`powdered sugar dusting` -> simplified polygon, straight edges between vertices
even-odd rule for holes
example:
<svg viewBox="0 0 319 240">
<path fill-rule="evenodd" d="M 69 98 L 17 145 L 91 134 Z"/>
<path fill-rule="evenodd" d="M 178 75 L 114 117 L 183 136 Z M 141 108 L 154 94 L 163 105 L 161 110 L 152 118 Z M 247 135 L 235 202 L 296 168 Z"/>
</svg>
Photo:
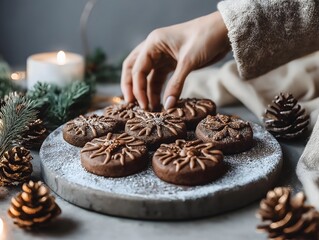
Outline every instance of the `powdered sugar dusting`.
<svg viewBox="0 0 319 240">
<path fill-rule="evenodd" d="M 81 148 L 74 147 L 63 140 L 62 133 L 63 126 L 54 131 L 46 140 L 42 146 L 40 153 L 42 167 L 43 171 L 48 171 L 58 178 L 62 178 L 66 184 L 76 184 L 83 187 L 83 189 L 88 188 L 112 194 L 119 197 L 138 197 L 147 200 L 180 200 L 195 199 L 214 194 L 221 190 L 229 189 L 240 188 L 258 181 L 267 177 L 276 170 L 281 163 L 282 153 L 279 143 L 266 131 L 260 126 L 256 124 L 252 124 L 255 145 L 250 151 L 239 154 L 229 156 L 225 156 L 225 160 L 229 167 L 229 169 L 225 175 L 218 180 L 203 186 L 188 187 L 178 186 L 164 182 L 156 177 L 150 166 L 143 172 L 130 176 L 122 178 L 106 178 L 89 173 L 85 171 L 80 162 L 80 152 Z M 78 191 L 82 191 L 80 187 Z"/>
</svg>

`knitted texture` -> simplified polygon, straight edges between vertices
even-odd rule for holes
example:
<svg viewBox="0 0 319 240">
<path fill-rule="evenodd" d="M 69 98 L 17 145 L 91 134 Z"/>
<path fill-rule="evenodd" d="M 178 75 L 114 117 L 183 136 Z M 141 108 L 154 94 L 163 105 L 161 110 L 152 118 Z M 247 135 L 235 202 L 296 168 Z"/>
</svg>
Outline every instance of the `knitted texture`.
<svg viewBox="0 0 319 240">
<path fill-rule="evenodd" d="M 319 40 L 318 36 L 319 22 L 319 0 L 313 0 L 302 1 L 298 0 L 279 0 L 275 1 L 255 0 L 227 0 L 219 3 L 218 8 L 221 13 L 228 30 L 228 34 L 237 64 L 240 76 L 244 78 L 249 79 L 259 76 L 292 60 L 303 56 L 313 52 L 319 49 Z"/>
</svg>

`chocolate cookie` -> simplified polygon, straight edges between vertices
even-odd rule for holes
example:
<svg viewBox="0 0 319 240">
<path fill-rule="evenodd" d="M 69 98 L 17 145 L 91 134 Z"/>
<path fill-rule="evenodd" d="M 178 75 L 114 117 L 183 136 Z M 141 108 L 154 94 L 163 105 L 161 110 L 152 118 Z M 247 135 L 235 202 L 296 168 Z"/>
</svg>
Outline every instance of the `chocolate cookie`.
<svg viewBox="0 0 319 240">
<path fill-rule="evenodd" d="M 215 115 L 216 113 L 216 106 L 214 102 L 208 99 L 207 99 L 186 98 L 188 99 L 180 99 L 177 103 L 175 108 L 168 109 L 167 112 L 174 115 L 179 117 L 183 120 L 184 120 L 188 129 L 195 129 L 197 124 L 208 115 Z"/>
<path fill-rule="evenodd" d="M 114 119 L 94 114 L 93 115 L 87 116 L 80 115 L 80 116 L 66 123 L 63 129 L 63 137 L 65 141 L 73 145 L 78 147 L 82 147 L 88 142 L 97 137 L 105 135 L 109 132 L 112 132 L 116 130 L 118 126 L 118 123 Z"/>
<path fill-rule="evenodd" d="M 106 137 L 93 139 L 92 141 L 87 143 L 81 151 L 81 164 L 87 171 L 97 175 L 108 177 L 121 177 L 130 175 L 138 172 L 147 166 L 148 160 L 148 154 L 147 149 L 143 141 L 138 140 L 132 136 L 125 133 L 121 134 L 116 134 L 108 133 Z"/>
<path fill-rule="evenodd" d="M 199 140 L 193 141 L 187 141 L 178 139 L 175 143 L 167 144 L 163 144 L 158 148 L 153 157 L 152 163 L 155 174 L 161 179 L 167 182 L 180 185 L 188 185 L 190 186 L 208 183 L 222 175 L 225 171 L 223 160 L 223 153 L 219 150 L 214 149 L 214 143 L 203 143 Z"/>
<path fill-rule="evenodd" d="M 123 129 L 127 121 L 134 118 L 138 114 L 140 114 L 144 112 L 143 108 L 142 110 L 137 103 L 126 103 L 124 104 L 117 104 L 109 106 L 104 109 L 104 116 L 106 116 L 114 119 L 118 121 L 119 123 L 121 128 Z"/>
<path fill-rule="evenodd" d="M 234 116 L 230 116 L 218 114 L 214 116 L 209 115 L 198 124 L 196 130 L 196 136 L 200 139 L 205 142 L 209 142 L 213 143 L 216 148 L 222 150 L 224 154 L 230 154 L 239 153 L 248 150 L 252 147 L 253 143 L 253 132 L 251 127 L 249 123 L 240 119 L 240 118 Z"/>
<path fill-rule="evenodd" d="M 134 119 L 127 121 L 125 128 L 125 132 L 139 139 L 144 141 L 151 149 L 155 149 L 162 143 L 169 143 L 174 141 L 180 138 L 185 138 L 187 134 L 186 127 L 185 123 L 179 118 L 169 114 L 165 113 L 144 112 L 143 114 L 137 115 Z"/>
</svg>

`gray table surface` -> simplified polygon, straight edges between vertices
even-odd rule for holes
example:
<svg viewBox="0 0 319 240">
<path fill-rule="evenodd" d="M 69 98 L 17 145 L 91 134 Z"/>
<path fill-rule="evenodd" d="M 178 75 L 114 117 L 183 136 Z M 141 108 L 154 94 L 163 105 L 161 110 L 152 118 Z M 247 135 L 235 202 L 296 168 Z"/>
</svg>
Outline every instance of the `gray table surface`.
<svg viewBox="0 0 319 240">
<path fill-rule="evenodd" d="M 251 240 L 266 239 L 265 235 L 256 232 L 255 228 L 259 221 L 255 216 L 258 207 L 259 201 L 237 210 L 212 217 L 198 220 L 169 222 L 165 221 L 145 221 L 121 218 L 104 215 L 86 210 L 73 205 L 65 201 L 57 196 L 57 202 L 63 211 L 60 217 L 47 228 L 36 232 L 27 232 L 15 226 L 7 214 L 7 210 L 9 206 L 11 197 L 15 195 L 21 188 L 17 187 L 9 189 L 9 193 L 5 198 L 0 200 L 0 216 L 4 221 L 4 235 L 0 239 L 21 239 L 25 240 L 32 239 L 72 239 L 76 240 L 99 239 L 110 239 L 114 240 L 119 239 L 143 239 L 154 240 L 161 239 L 188 240 L 192 239 L 237 240 Z M 291 186 L 296 192 L 303 189 L 295 174 L 295 167 L 305 145 L 305 141 L 300 142 L 286 143 L 281 142 L 284 158 L 284 163 L 282 175 L 276 185 L 281 186 Z M 230 114 L 236 114 L 249 121 L 258 122 L 257 118 L 245 108 L 242 106 L 232 106 L 219 109 L 219 112 Z M 33 163 L 34 168 L 33 179 L 41 179 L 40 164 L 39 156 L 37 152 L 33 152 L 34 159 Z"/>
</svg>

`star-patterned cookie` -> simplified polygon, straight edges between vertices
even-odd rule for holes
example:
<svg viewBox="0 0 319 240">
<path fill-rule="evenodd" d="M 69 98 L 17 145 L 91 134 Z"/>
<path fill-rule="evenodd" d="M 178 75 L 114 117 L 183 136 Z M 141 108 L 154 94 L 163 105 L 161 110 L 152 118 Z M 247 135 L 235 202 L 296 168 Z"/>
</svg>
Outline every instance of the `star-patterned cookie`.
<svg viewBox="0 0 319 240">
<path fill-rule="evenodd" d="M 180 139 L 175 141 L 175 143 L 167 144 L 163 144 L 158 148 L 153 157 L 152 163 L 155 174 L 161 179 L 167 182 L 182 185 L 198 185 L 208 183 L 222 175 L 224 173 L 223 154 L 220 150 L 216 150 L 213 143 L 204 143 L 200 140 L 190 141 Z"/>
<path fill-rule="evenodd" d="M 105 137 L 93 139 L 92 141 L 87 143 L 81 150 L 81 164 L 87 171 L 101 176 L 110 177 L 121 177 L 130 175 L 138 172 L 147 166 L 148 158 L 148 151 L 143 141 L 136 139 L 136 138 L 125 133 L 121 134 L 116 134 L 108 133 Z"/>
<path fill-rule="evenodd" d="M 215 116 L 208 116 L 199 123 L 196 129 L 196 136 L 200 139 L 205 142 L 209 142 L 213 143 L 216 148 L 222 150 L 224 154 L 230 154 L 239 153 L 248 150 L 252 147 L 253 143 L 253 132 L 251 127 L 249 123 L 235 116 L 231 116 L 219 114 Z"/>
<path fill-rule="evenodd" d="M 116 104 L 109 106 L 104 109 L 104 116 L 112 118 L 118 121 L 120 125 L 121 128 L 123 129 L 127 121 L 131 119 L 135 118 L 135 116 L 144 112 L 144 110 L 140 108 L 138 104 L 136 103 L 125 103 L 123 104 Z"/>
<path fill-rule="evenodd" d="M 197 124 L 208 115 L 215 115 L 216 113 L 216 106 L 214 102 L 208 99 L 187 98 L 185 99 L 181 99 L 177 102 L 175 107 L 167 110 L 166 112 L 170 114 L 172 114 L 179 117 L 184 121 L 185 121 L 187 128 L 191 130 L 195 129 Z"/>
<path fill-rule="evenodd" d="M 186 127 L 185 123 L 179 118 L 164 112 L 159 113 L 151 112 L 145 112 L 142 114 L 137 115 L 134 119 L 128 121 L 125 126 L 125 132 L 139 139 L 144 141 L 151 149 L 155 149 L 162 143 L 170 143 L 180 138 L 185 138 L 187 134 Z"/>
<path fill-rule="evenodd" d="M 117 131 L 118 125 L 117 121 L 111 118 L 100 116 L 93 114 L 94 115 L 85 116 L 81 115 L 78 117 L 68 122 L 64 125 L 63 132 L 63 137 L 65 141 L 73 145 L 78 147 L 82 147 L 89 141 L 97 137 L 105 136 L 109 132 Z"/>
</svg>

